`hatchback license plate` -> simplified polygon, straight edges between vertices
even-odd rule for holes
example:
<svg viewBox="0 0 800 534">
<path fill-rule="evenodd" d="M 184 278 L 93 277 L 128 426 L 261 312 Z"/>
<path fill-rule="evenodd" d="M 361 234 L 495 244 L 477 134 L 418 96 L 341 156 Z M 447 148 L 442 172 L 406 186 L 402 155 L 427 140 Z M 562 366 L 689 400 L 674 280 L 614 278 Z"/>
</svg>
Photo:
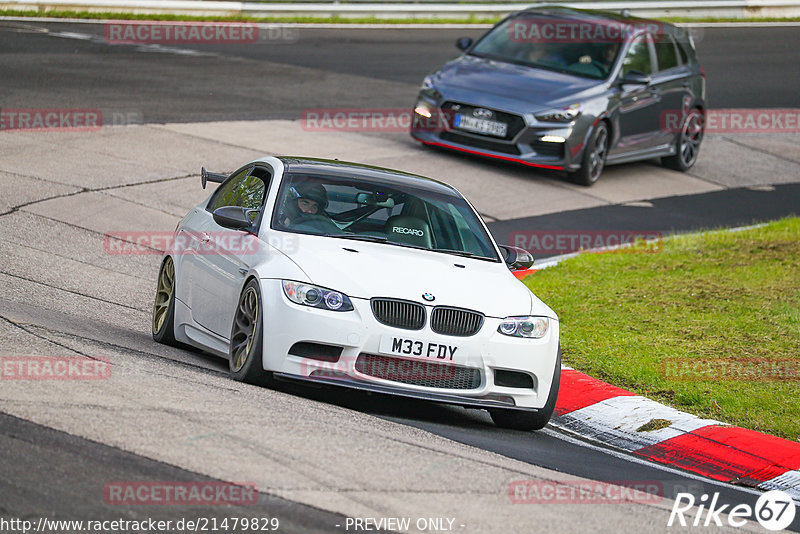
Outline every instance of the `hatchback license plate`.
<svg viewBox="0 0 800 534">
<path fill-rule="evenodd" d="M 405 356 L 411 356 L 429 359 L 453 361 L 456 354 L 458 354 L 459 347 L 451 345 L 429 342 L 393 336 L 381 336 L 379 351 L 383 354 Z"/>
<path fill-rule="evenodd" d="M 455 114 L 454 127 L 478 133 L 486 134 L 498 137 L 505 137 L 507 133 L 507 123 L 485 119 L 481 119 L 461 114 Z"/>
</svg>

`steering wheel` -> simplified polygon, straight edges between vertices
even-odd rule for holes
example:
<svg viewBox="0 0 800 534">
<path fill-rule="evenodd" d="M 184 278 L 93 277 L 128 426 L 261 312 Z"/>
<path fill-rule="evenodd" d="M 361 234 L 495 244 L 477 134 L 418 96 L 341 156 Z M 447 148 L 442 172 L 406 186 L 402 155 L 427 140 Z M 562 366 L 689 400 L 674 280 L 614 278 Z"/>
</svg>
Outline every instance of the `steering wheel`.
<svg viewBox="0 0 800 534">
<path fill-rule="evenodd" d="M 318 214 L 304 214 L 291 222 L 291 228 L 295 229 L 325 233 L 340 233 L 341 229 L 328 217 Z"/>
<path fill-rule="evenodd" d="M 585 74 L 591 74 L 591 69 L 593 68 L 597 71 L 600 76 L 605 77 L 608 72 L 604 65 L 596 60 L 593 60 L 589 63 L 585 63 L 577 62 L 570 64 L 567 68 L 568 70 Z"/>
<path fill-rule="evenodd" d="M 608 75 L 609 69 L 602 63 L 596 60 L 592 60 L 591 64 L 597 68 L 604 77 Z"/>
</svg>

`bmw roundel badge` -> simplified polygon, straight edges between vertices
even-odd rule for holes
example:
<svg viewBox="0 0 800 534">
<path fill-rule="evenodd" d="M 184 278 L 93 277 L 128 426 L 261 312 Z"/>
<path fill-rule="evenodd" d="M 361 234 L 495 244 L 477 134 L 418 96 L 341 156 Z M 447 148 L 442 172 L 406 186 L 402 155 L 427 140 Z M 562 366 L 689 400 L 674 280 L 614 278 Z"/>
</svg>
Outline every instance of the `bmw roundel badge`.
<svg viewBox="0 0 800 534">
<path fill-rule="evenodd" d="M 429 293 L 424 293 L 422 296 L 422 298 L 426 301 L 431 302 L 435 300 L 435 296 L 433 294 Z"/>
</svg>

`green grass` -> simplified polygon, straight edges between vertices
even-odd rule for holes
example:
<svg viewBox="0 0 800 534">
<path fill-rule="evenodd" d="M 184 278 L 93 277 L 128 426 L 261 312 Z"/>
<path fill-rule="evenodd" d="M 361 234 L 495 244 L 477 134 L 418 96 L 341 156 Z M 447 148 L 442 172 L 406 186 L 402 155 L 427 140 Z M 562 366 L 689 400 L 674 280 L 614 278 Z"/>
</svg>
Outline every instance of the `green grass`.
<svg viewBox="0 0 800 534">
<path fill-rule="evenodd" d="M 172 14 L 143 14 L 108 12 L 99 12 L 41 9 L 37 11 L 5 9 L 0 11 L 0 16 L 66 18 L 101 20 L 133 20 L 241 22 L 282 23 L 369 24 L 494 24 L 503 17 L 488 17 L 472 16 L 465 18 L 394 18 L 388 19 L 373 17 L 362 17 L 288 16 L 255 17 L 249 16 L 199 16 Z M 707 17 L 703 18 L 673 17 L 666 17 L 660 20 L 673 23 L 678 22 L 789 22 L 800 21 L 800 17 L 776 18 L 761 17 L 744 19 Z M 278 0 L 282 3 L 294 3 L 286 0 Z"/>
<path fill-rule="evenodd" d="M 641 247 L 601 254 L 583 254 L 526 278 L 525 283 L 560 316 L 564 363 L 588 374 L 689 412 L 794 440 L 800 438 L 800 238 L 800 218 L 788 218 L 762 227 L 736 232 L 718 232 L 666 238 L 659 252 L 644 252 Z M 737 378 L 723 372 L 734 367 L 751 372 Z M 766 376 L 763 371 L 767 366 L 780 364 L 782 372 Z"/>
</svg>

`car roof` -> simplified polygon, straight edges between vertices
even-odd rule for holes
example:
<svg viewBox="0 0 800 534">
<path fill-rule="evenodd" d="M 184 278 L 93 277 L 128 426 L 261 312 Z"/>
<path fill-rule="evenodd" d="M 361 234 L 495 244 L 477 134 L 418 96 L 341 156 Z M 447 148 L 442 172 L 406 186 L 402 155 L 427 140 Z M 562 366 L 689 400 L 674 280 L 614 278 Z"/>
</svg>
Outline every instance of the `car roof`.
<svg viewBox="0 0 800 534">
<path fill-rule="evenodd" d="M 377 182 L 388 185 L 399 186 L 410 186 L 453 196 L 462 197 L 452 186 L 443 182 L 419 175 L 402 171 L 352 162 L 303 157 L 287 156 L 277 156 L 283 162 L 286 173 L 318 175 L 325 175 L 335 177 L 362 178 L 366 181 Z"/>
<path fill-rule="evenodd" d="M 653 19 L 648 19 L 631 16 L 625 16 L 619 13 L 608 11 L 572 8 L 561 6 L 536 6 L 516 13 L 511 16 L 516 16 L 526 14 L 535 14 L 575 20 L 584 22 L 599 23 L 611 21 L 627 23 L 632 25 L 657 24 L 660 28 L 670 30 L 674 29 L 674 25 Z"/>
</svg>

